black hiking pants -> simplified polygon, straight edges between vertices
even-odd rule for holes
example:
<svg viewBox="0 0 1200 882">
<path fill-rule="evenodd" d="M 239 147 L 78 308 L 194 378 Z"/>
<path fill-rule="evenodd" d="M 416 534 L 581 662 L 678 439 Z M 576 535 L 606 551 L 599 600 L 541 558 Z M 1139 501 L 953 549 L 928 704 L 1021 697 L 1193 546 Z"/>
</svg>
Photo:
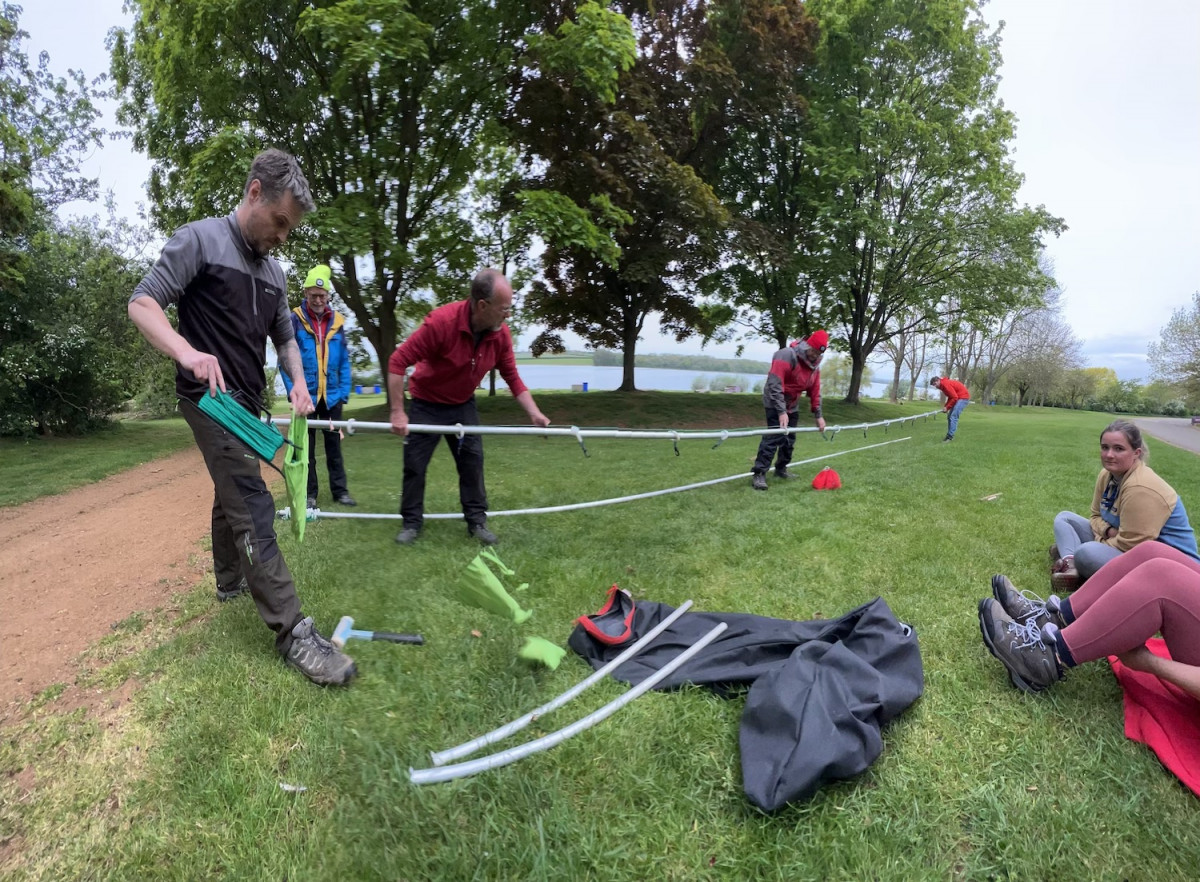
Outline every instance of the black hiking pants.
<svg viewBox="0 0 1200 882">
<path fill-rule="evenodd" d="M 300 604 L 293 580 L 278 545 L 274 525 L 274 500 L 261 476 L 258 457 L 249 447 L 199 410 L 195 404 L 185 400 L 180 406 L 214 483 L 214 499 L 212 507 L 212 546 L 215 576 L 218 586 L 233 586 L 244 575 L 261 618 L 276 633 L 276 649 L 285 654 L 290 645 L 292 628 L 302 619 Z"/>
<path fill-rule="evenodd" d="M 488 504 L 484 480 L 483 438 L 476 434 L 465 434 L 460 438 L 452 434 L 411 433 L 407 438 L 404 448 L 403 486 L 400 510 L 405 528 L 421 529 L 423 519 L 426 473 L 429 462 L 441 438 L 445 439 L 455 462 L 458 474 L 460 503 L 468 527 L 486 525 Z M 407 416 L 411 424 L 477 426 L 479 421 L 474 397 L 459 405 L 440 404 L 412 398 Z"/>
</svg>

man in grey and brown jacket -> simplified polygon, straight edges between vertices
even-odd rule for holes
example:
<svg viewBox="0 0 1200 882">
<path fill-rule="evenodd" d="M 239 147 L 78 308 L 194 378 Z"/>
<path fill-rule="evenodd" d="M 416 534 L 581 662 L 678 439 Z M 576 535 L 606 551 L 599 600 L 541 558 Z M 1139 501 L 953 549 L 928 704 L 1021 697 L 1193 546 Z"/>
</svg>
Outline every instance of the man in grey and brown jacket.
<svg viewBox="0 0 1200 882">
<path fill-rule="evenodd" d="M 276 634 L 276 647 L 286 661 L 321 685 L 345 685 L 355 674 L 355 663 L 317 632 L 310 617 L 303 617 L 295 585 L 276 541 L 273 498 L 262 479 L 257 456 L 247 444 L 203 413 L 197 404 L 203 396 L 226 391 L 257 417 L 265 384 L 265 343 L 269 335 L 291 376 L 303 376 L 303 368 L 291 324 L 283 271 L 268 253 L 285 242 L 289 233 L 315 207 L 307 181 L 293 156 L 273 148 L 254 157 L 239 207 L 227 217 L 202 219 L 179 228 L 169 241 L 149 274 L 138 284 L 129 301 L 128 315 L 149 342 L 177 362 L 176 389 L 183 415 L 193 433 L 214 484 L 212 515 L 212 546 L 218 598 L 224 600 L 249 590 L 264 621 Z M 310 414 L 314 406 L 304 383 L 295 385 L 289 397 L 296 414 Z M 164 310 L 176 304 L 179 330 L 174 329 Z"/>
</svg>

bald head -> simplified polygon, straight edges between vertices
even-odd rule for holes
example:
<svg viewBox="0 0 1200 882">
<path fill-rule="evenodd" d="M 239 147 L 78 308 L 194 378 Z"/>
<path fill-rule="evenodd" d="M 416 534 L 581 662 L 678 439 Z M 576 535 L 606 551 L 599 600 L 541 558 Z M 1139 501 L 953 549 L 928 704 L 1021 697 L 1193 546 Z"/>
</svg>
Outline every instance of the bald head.
<svg viewBox="0 0 1200 882">
<path fill-rule="evenodd" d="M 511 313 L 512 297 L 511 285 L 503 274 L 492 268 L 487 268 L 476 274 L 471 283 L 470 298 L 472 328 L 477 334 L 486 331 L 498 331 L 503 327 L 504 319 Z"/>
</svg>

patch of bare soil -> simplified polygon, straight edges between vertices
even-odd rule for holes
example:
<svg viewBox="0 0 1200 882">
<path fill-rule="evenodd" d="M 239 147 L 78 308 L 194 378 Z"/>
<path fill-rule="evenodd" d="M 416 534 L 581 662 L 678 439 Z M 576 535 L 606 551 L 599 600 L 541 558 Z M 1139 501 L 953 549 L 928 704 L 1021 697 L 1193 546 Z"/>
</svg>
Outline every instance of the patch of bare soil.
<svg viewBox="0 0 1200 882">
<path fill-rule="evenodd" d="M 172 594 L 201 581 L 211 568 L 211 556 L 200 547 L 210 530 L 213 487 L 198 450 L 192 448 L 67 493 L 0 510 L 0 648 L 0 724 L 15 714 L 27 700 L 53 684 L 67 684 L 58 701 L 72 707 L 91 703 L 75 687 L 76 659 L 87 647 L 112 630 L 112 626 L 135 613 L 154 610 L 169 603 Z M 264 476 L 270 484 L 274 471 L 264 468 Z"/>
</svg>

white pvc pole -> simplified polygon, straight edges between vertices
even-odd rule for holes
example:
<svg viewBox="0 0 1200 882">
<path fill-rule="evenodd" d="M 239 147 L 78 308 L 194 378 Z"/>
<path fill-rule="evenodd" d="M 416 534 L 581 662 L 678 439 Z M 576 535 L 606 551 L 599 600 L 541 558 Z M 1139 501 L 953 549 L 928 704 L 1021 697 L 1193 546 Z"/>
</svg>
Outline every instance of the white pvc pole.
<svg viewBox="0 0 1200 882">
<path fill-rule="evenodd" d="M 681 440 L 700 439 L 720 439 L 789 434 L 819 431 L 815 426 L 734 430 L 657 430 L 548 428 L 509 426 L 408 424 L 409 433 L 456 435 L 520 435 L 572 437 L 578 439 L 586 438 L 651 439 Z M 360 429 L 376 431 L 391 431 L 391 422 L 361 422 L 354 420 L 340 421 L 308 418 L 308 426 L 312 429 L 345 429 L 351 434 Z M 931 412 L 895 419 L 837 427 L 826 430 L 835 432 L 884 426 L 933 415 L 939 411 Z M 282 426 L 290 424 L 290 417 L 273 417 L 270 422 Z"/>
<path fill-rule="evenodd" d="M 434 766 L 441 766 L 451 761 L 467 756 L 483 747 L 500 741 L 521 730 L 534 720 L 562 706 L 602 679 L 626 661 L 638 654 L 691 607 L 693 602 L 689 598 L 665 619 L 615 658 L 578 684 L 556 698 L 521 717 L 482 736 L 454 747 L 438 752 L 431 752 L 431 759 Z"/>
<path fill-rule="evenodd" d="M 624 502 L 661 496 L 749 477 L 752 473 L 748 472 L 661 490 L 600 500 L 556 506 L 487 512 L 487 517 L 528 514 L 556 513 L 604 506 Z M 329 512 L 319 509 L 309 509 L 315 520 L 330 519 L 350 519 L 401 520 L 401 514 L 372 513 Z M 788 465 L 797 466 L 910 440 L 910 436 L 828 454 L 794 462 Z M 461 520 L 464 516 L 460 513 L 434 513 L 424 515 L 424 519 Z M 276 512 L 281 517 L 290 517 L 290 511 L 286 509 Z"/>
<path fill-rule="evenodd" d="M 535 740 L 499 753 L 466 762 L 427 769 L 410 769 L 410 780 L 416 784 L 437 783 L 474 775 L 479 772 L 505 766 L 532 754 L 541 752 L 560 743 L 602 721 L 656 685 L 689 660 L 729 627 L 723 621 L 665 666 L 618 698 L 571 725 Z"/>
</svg>

